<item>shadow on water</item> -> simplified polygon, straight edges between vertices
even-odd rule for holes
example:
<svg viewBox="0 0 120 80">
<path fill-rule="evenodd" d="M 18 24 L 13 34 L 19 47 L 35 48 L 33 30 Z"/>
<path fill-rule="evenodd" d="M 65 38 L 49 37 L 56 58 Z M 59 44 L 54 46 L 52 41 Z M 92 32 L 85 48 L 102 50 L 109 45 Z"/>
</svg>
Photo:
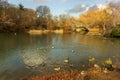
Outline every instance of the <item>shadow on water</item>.
<svg viewBox="0 0 120 80">
<path fill-rule="evenodd" d="M 112 39 L 104 38 L 100 36 L 86 36 L 74 33 L 72 34 L 63 34 L 65 35 L 57 34 L 48 34 L 38 35 L 18 34 L 17 35 L 11 34 L 0 34 L 0 67 L 0 80 L 8 80 L 11 76 L 11 80 L 15 80 L 21 77 L 23 77 L 25 78 L 30 76 L 46 74 L 54 73 L 56 71 L 54 70 L 56 67 L 60 67 L 60 70 L 63 71 L 74 69 L 80 70 L 87 69 L 88 67 L 88 60 L 89 56 L 93 56 L 96 58 L 96 62 L 99 64 L 103 61 L 110 57 L 114 62 L 119 59 L 120 59 L 120 49 L 119 51 L 120 44 L 120 40 L 118 39 Z M 65 59 L 70 59 L 68 60 Z M 83 66 L 84 64 L 84 68 Z"/>
</svg>

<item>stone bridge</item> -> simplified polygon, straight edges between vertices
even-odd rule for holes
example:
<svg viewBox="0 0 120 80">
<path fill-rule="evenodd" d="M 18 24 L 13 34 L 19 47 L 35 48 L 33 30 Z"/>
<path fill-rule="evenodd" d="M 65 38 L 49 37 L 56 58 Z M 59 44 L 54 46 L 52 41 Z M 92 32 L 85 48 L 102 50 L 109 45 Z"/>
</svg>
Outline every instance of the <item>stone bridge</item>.
<svg viewBox="0 0 120 80">
<path fill-rule="evenodd" d="M 76 27 L 76 31 L 80 32 L 81 31 L 94 32 L 99 32 L 101 30 L 98 28 L 93 28 L 81 27 Z"/>
</svg>

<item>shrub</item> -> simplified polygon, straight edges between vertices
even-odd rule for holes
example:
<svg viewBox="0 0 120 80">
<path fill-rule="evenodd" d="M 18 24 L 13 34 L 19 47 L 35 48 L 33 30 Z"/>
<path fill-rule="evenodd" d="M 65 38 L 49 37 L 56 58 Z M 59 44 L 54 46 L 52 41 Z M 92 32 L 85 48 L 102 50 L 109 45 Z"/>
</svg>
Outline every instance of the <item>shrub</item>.
<svg viewBox="0 0 120 80">
<path fill-rule="evenodd" d="M 120 32 L 117 28 L 113 28 L 111 32 L 111 36 L 114 37 L 120 37 Z"/>
</svg>

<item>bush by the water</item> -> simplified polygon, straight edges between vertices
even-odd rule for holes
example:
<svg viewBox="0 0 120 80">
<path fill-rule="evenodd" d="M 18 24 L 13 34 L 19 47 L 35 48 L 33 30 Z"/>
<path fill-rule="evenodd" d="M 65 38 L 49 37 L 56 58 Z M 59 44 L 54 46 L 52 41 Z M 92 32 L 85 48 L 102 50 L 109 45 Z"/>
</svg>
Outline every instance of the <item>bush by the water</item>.
<svg viewBox="0 0 120 80">
<path fill-rule="evenodd" d="M 120 31 L 118 29 L 114 28 L 113 27 L 111 34 L 112 37 L 120 37 Z"/>
</svg>

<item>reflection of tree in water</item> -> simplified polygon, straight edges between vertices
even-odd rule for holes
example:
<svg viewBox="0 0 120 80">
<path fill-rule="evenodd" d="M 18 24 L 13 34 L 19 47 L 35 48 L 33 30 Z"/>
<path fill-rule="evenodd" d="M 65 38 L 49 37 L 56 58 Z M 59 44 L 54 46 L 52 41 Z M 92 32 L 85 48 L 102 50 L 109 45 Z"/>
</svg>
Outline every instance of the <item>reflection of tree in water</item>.
<svg viewBox="0 0 120 80">
<path fill-rule="evenodd" d="M 4 51 L 6 51 L 8 49 L 16 49 L 17 48 L 16 44 L 17 46 L 17 41 L 15 36 L 12 34 L 0 34 L 0 43 L 1 41 L 0 45 L 0 49 Z"/>
<path fill-rule="evenodd" d="M 71 42 L 72 38 L 71 40 L 72 37 L 70 35 L 72 34 L 64 34 L 62 38 L 63 40 L 63 42 L 67 43 Z"/>
<path fill-rule="evenodd" d="M 5 34 L 1 33 L 0 36 L 0 59 L 4 59 L 3 60 L 7 59 L 7 58 L 12 56 L 13 55 L 18 55 L 16 53 L 18 52 L 19 44 L 18 46 L 17 37 L 13 34 L 8 33 L 10 34 L 6 33 L 3 33 Z"/>
<path fill-rule="evenodd" d="M 27 35 L 22 37 L 22 36 L 19 37 L 20 45 L 23 47 L 35 46 L 40 47 L 45 47 L 51 44 L 51 38 L 52 40 L 51 35 L 43 34 L 41 35 Z"/>
</svg>

